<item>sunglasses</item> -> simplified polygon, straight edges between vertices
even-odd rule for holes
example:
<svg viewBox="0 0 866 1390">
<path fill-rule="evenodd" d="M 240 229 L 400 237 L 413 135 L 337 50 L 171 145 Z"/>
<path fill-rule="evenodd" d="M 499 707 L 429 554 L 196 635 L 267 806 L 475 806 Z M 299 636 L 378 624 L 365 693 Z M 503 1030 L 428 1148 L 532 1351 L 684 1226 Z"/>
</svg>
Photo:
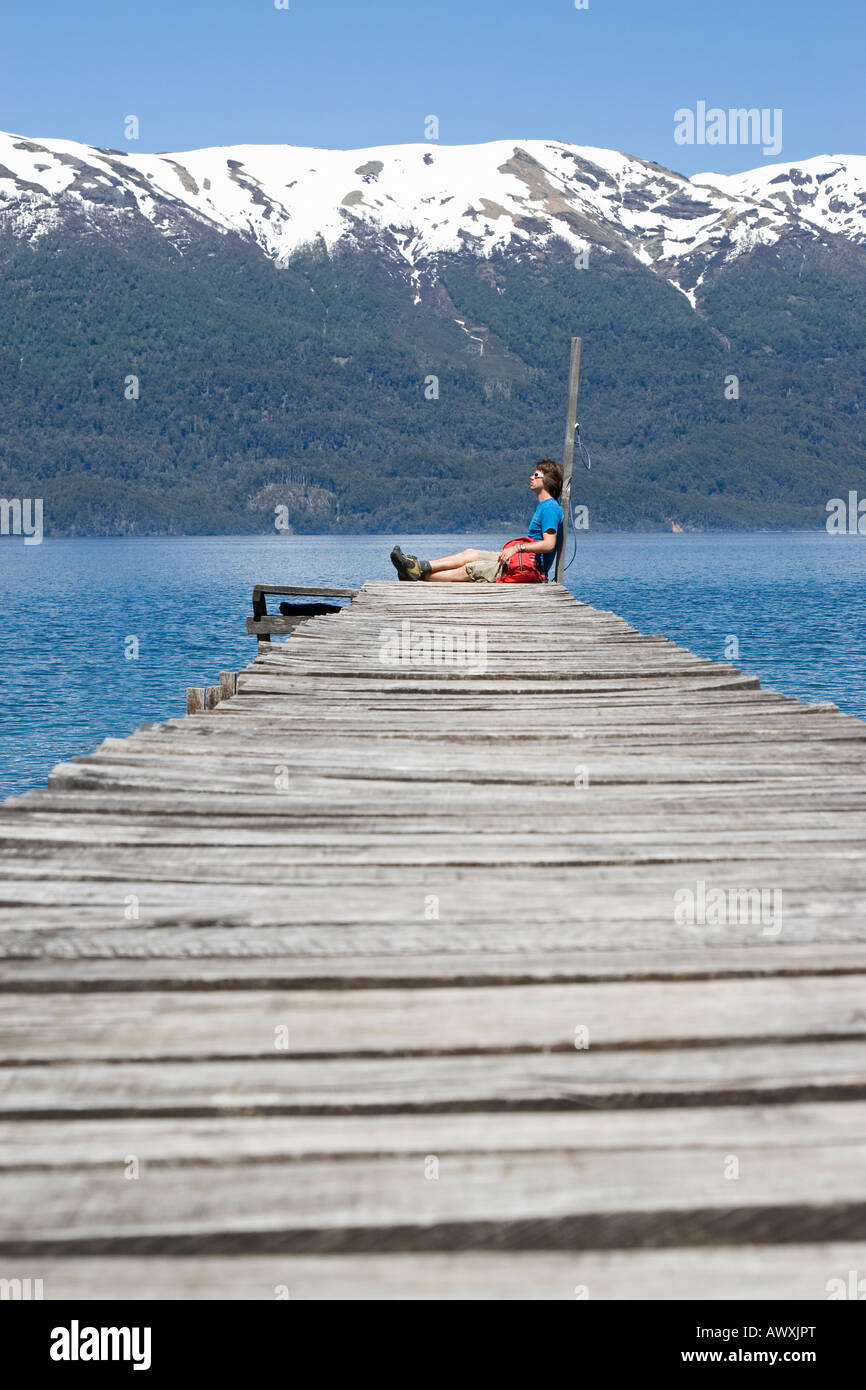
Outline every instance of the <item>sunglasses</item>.
<svg viewBox="0 0 866 1390">
<path fill-rule="evenodd" d="M 530 477 L 537 478 L 535 477 L 544 478 L 544 473 L 539 471 L 535 471 Z"/>
</svg>

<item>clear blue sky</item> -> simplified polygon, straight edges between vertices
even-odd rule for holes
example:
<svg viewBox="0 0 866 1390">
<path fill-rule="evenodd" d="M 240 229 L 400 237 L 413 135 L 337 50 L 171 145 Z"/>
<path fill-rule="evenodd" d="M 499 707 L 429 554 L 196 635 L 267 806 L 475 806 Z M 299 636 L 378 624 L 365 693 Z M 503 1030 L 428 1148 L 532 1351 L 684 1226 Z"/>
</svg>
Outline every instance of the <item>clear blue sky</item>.
<svg viewBox="0 0 866 1390">
<path fill-rule="evenodd" d="M 589 9 L 576 11 L 573 0 L 291 0 L 287 11 L 263 0 L 3 0 L 0 35 L 4 57 L 0 127 L 30 136 L 61 137 L 144 152 L 246 142 L 289 143 L 344 148 L 423 140 L 425 116 L 439 116 L 441 143 L 459 144 L 504 138 L 550 138 L 618 148 L 691 174 L 710 167 L 724 173 L 824 153 L 864 152 L 865 0 L 589 0 Z M 755 146 L 683 146 L 673 142 L 674 112 L 703 100 L 711 106 L 783 108 L 783 153 L 767 162 Z M 140 141 L 125 142 L 123 120 L 130 113 L 140 117 Z"/>
</svg>

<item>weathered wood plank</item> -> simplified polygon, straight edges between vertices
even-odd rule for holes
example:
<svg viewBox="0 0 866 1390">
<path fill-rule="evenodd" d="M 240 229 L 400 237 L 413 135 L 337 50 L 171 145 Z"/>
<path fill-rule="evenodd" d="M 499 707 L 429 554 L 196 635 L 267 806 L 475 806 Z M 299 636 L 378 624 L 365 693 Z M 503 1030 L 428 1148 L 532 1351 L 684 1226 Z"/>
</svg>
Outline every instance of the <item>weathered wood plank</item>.
<svg viewBox="0 0 866 1390">
<path fill-rule="evenodd" d="M 315 596 L 353 598 L 360 592 L 356 589 L 347 587 L 329 587 L 317 586 L 309 587 L 261 584 L 254 584 L 253 592 L 254 596 L 282 595 Z"/>
<path fill-rule="evenodd" d="M 741 978 L 777 975 L 866 974 L 866 941 L 840 944 L 826 941 L 770 947 L 705 947 L 679 951 L 624 949 L 614 951 L 538 949 L 543 943 L 525 942 L 525 950 L 474 952 L 454 949 L 449 953 L 418 952 L 415 938 L 408 933 L 391 941 L 392 954 L 381 954 L 383 942 L 351 938 L 331 942 L 330 954 L 314 954 L 315 944 L 300 930 L 288 937 L 271 929 L 231 928 L 218 931 L 131 930 L 121 933 L 91 934 L 68 932 L 13 943 L 19 954 L 0 956 L 0 992 L 87 992 L 103 990 L 354 988 L 388 987 L 395 990 L 447 983 L 462 987 L 485 984 L 574 983 L 645 979 L 662 980 Z"/>
<path fill-rule="evenodd" d="M 180 1128 L 194 1117 L 369 1114 L 516 1113 L 617 1110 L 864 1100 L 866 1045 L 862 1040 L 810 1043 L 791 1039 L 782 1048 L 776 1043 L 729 1043 L 725 1046 L 669 1047 L 542 1053 L 459 1054 L 455 1056 L 294 1058 L 290 1053 L 267 1059 L 140 1062 L 58 1061 L 0 1067 L 0 1116 L 22 1120 L 112 1118 L 124 1124 L 133 1117 L 170 1116 Z M 688 1137 L 689 1116 L 681 1117 L 682 1135 Z"/>
<path fill-rule="evenodd" d="M 331 888 L 332 870 L 309 871 L 296 882 L 231 882 L 220 878 L 206 886 L 191 866 L 187 880 L 5 880 L 1 892 L 13 906 L 0 906 L 0 948 L 5 954 L 30 953 L 38 932 L 97 928 L 111 931 L 243 928 L 303 930 L 305 936 L 274 936 L 272 941 L 301 954 L 345 954 L 352 941 L 334 933 L 353 928 L 358 950 L 429 953 L 488 949 L 525 952 L 542 943 L 550 949 L 698 949 L 725 944 L 751 946 L 775 939 L 791 942 L 864 940 L 862 892 L 853 869 L 844 888 L 838 886 L 831 866 L 823 883 L 815 881 L 815 865 L 807 866 L 804 884 L 785 883 L 781 914 L 775 911 L 773 866 L 758 860 L 744 876 L 741 865 L 725 865 L 738 871 L 721 876 L 713 865 L 619 866 L 559 870 L 567 879 L 562 896 L 540 915 L 538 881 L 500 869 L 489 892 L 483 888 L 490 869 L 427 870 L 412 877 L 397 870 L 340 875 L 340 886 Z M 754 907 L 713 921 L 676 920 L 676 894 L 685 891 L 696 898 L 696 873 L 727 896 L 751 883 Z M 182 936 L 160 937 L 166 953 L 173 953 Z M 763 908 L 757 900 L 761 890 L 753 885 L 764 885 Z"/>
<path fill-rule="evenodd" d="M 488 988 L 346 991 L 337 1005 L 331 991 L 160 993 L 96 993 L 82 1010 L 80 997 L 42 994 L 38 1009 L 24 1016 L 14 996 L 0 994 L 0 1047 L 9 1060 L 207 1057 L 354 1054 L 406 1054 L 602 1048 L 732 1040 L 866 1038 L 866 976 L 847 975 L 712 981 L 600 983 L 589 985 L 500 986 Z"/>
<path fill-rule="evenodd" d="M 678 864 L 713 866 L 713 878 L 719 878 L 721 865 L 728 883 L 762 863 L 761 880 L 767 882 L 777 866 L 776 885 L 804 885 L 809 864 L 818 887 L 822 874 L 819 863 L 840 876 L 840 888 L 849 886 L 846 871 L 865 852 L 866 839 L 854 836 L 840 840 L 830 836 L 806 843 L 798 836 L 772 838 L 768 830 L 763 837 L 703 839 L 693 837 L 681 846 L 673 839 L 610 847 L 598 839 L 573 837 L 546 840 L 514 833 L 507 853 L 495 837 L 430 837 L 421 847 L 413 837 L 349 836 L 335 844 L 284 842 L 277 857 L 272 846 L 248 845 L 240 862 L 228 863 L 217 845 L 180 846 L 110 846 L 102 854 L 88 846 L 45 853 L 26 847 L 24 854 L 0 845 L 0 880 L 20 881 L 71 876 L 86 879 L 182 881 L 192 873 L 202 881 L 278 883 L 315 881 L 335 865 L 350 866 L 353 882 L 386 877 L 382 871 L 406 867 L 414 869 L 508 867 L 512 878 L 520 868 L 603 866 L 668 866 Z M 792 867 L 785 856 L 802 852 L 807 863 Z"/>
<path fill-rule="evenodd" d="M 633 1108 L 613 1111 L 498 1114 L 435 1114 L 327 1116 L 189 1118 L 181 1129 L 172 1118 L 83 1119 L 73 1127 L 65 1120 L 0 1122 L 0 1173 L 21 1169 L 59 1170 L 76 1167 L 115 1169 L 123 1163 L 122 1147 L 135 1154 L 143 1168 L 152 1163 L 176 1166 L 205 1159 L 215 1165 L 283 1159 L 436 1155 L 441 1162 L 468 1154 L 583 1153 L 598 1150 L 610 1153 L 675 1149 L 682 1143 L 683 1115 L 679 1109 L 654 1109 L 649 1115 Z M 844 1103 L 694 1108 L 688 1114 L 689 1148 L 716 1152 L 720 1144 L 744 1155 L 755 1149 L 807 1149 L 832 1143 L 861 1145 L 866 1138 L 866 1101 Z"/>
<path fill-rule="evenodd" d="M 826 1300 L 833 1279 L 848 1287 L 850 1271 L 866 1268 L 866 1242 L 823 1243 L 621 1251 L 539 1252 L 510 1251 L 507 1260 L 497 1253 L 278 1256 L 87 1258 L 40 1256 L 44 1300 L 263 1300 L 321 1301 L 414 1300 L 437 1301 L 674 1300 L 701 1301 Z M 32 1262 L 4 1258 L 6 1277 L 32 1278 Z"/>
<path fill-rule="evenodd" d="M 715 1139 L 696 1151 L 678 1141 L 669 1147 L 518 1152 L 271 1158 L 262 1163 L 210 1162 L 142 1166 L 138 1181 L 124 1178 L 124 1154 L 111 1171 L 53 1167 L 49 1183 L 41 1170 L 0 1170 L 0 1254 L 51 1253 L 301 1253 L 489 1249 L 584 1249 L 811 1240 L 866 1240 L 866 1208 L 862 1178 L 866 1141 L 789 1147 L 764 1143 L 732 1151 L 725 1110 L 719 1109 Z M 740 1159 L 737 1180 L 729 1177 L 731 1157 Z M 438 1159 L 438 1178 L 430 1180 L 429 1158 Z M 824 1174 L 823 1187 L 816 1191 L 815 1171 Z"/>
</svg>

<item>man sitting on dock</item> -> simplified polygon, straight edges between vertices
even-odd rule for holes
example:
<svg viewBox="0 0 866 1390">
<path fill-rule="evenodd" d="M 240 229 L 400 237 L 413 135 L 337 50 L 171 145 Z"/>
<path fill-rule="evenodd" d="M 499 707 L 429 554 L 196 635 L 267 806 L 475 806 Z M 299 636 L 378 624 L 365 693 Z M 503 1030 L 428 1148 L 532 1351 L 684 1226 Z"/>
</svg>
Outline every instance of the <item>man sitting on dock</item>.
<svg viewBox="0 0 866 1390">
<path fill-rule="evenodd" d="M 507 558 L 515 549 L 538 554 L 544 574 L 548 576 L 554 565 L 558 547 L 561 542 L 563 513 L 558 500 L 561 494 L 563 479 L 562 467 L 552 459 L 543 459 L 534 465 L 530 486 L 536 497 L 536 506 L 527 533 L 532 540 L 518 544 L 508 544 L 499 552 L 471 549 L 428 561 L 411 555 L 405 555 L 398 545 L 391 551 L 391 559 L 401 580 L 441 582 L 496 581 Z"/>
</svg>

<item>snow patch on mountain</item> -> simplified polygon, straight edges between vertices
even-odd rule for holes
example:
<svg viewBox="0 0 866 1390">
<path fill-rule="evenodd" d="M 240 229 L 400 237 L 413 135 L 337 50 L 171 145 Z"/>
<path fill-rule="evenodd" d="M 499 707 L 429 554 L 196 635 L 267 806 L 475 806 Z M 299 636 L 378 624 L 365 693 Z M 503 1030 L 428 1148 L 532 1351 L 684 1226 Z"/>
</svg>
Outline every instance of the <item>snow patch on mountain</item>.
<svg viewBox="0 0 866 1390">
<path fill-rule="evenodd" d="M 749 198 L 766 206 L 771 206 L 823 229 L 859 242 L 866 240 L 866 156 L 827 155 L 813 158 L 797 164 L 774 164 L 740 174 L 724 176 L 706 172 L 692 177 L 692 183 L 725 192 L 734 198 Z"/>
</svg>

